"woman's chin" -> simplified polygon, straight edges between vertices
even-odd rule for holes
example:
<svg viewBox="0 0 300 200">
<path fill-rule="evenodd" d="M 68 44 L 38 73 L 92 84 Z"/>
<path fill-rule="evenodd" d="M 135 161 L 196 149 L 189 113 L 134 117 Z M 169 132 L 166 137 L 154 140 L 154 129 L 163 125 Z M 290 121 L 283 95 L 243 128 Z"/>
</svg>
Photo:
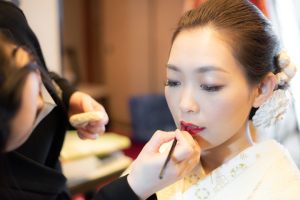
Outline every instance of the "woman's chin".
<svg viewBox="0 0 300 200">
<path fill-rule="evenodd" d="M 201 136 L 198 134 L 194 134 L 196 135 L 192 135 L 192 136 L 198 143 L 201 149 L 201 151 L 203 151 L 207 150 L 211 148 L 213 148 L 213 146 L 209 141 L 205 139 Z"/>
</svg>

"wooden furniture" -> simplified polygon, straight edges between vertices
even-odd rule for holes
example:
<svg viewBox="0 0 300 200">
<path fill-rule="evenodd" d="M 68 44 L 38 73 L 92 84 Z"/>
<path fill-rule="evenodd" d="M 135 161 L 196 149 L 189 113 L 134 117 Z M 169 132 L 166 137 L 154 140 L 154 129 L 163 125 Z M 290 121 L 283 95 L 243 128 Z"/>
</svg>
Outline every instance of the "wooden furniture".
<svg viewBox="0 0 300 200">
<path fill-rule="evenodd" d="M 105 183 L 118 178 L 125 169 L 132 163 L 132 159 L 124 155 L 120 150 L 130 147 L 131 144 L 129 138 L 113 133 L 105 133 L 104 135 L 100 135 L 98 139 L 94 140 L 80 140 L 77 135 L 76 131 L 69 131 L 66 136 L 66 139 L 61 154 L 61 159 L 63 172 L 67 179 L 67 183 L 72 195 L 83 193 L 86 194 L 86 199 L 92 198 L 97 190 L 98 186 Z"/>
</svg>

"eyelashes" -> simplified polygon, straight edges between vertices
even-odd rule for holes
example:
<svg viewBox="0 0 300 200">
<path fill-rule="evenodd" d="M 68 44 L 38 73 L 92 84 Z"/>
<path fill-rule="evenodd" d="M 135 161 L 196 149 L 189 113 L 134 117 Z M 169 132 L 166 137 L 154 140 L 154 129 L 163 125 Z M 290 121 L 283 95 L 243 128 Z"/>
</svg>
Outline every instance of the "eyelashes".
<svg viewBox="0 0 300 200">
<path fill-rule="evenodd" d="M 225 86 L 213 86 L 205 85 L 201 85 L 200 88 L 205 91 L 210 92 L 214 92 L 219 91 Z M 167 80 L 168 81 L 164 83 L 165 86 L 174 87 L 180 86 L 182 84 L 179 82 Z"/>
<path fill-rule="evenodd" d="M 209 92 L 215 92 L 220 90 L 224 87 L 222 86 L 209 86 L 203 85 L 202 84 L 201 89 Z"/>
<path fill-rule="evenodd" d="M 167 80 L 168 81 L 164 83 L 165 86 L 174 87 L 180 85 L 180 82 L 173 81 Z"/>
</svg>

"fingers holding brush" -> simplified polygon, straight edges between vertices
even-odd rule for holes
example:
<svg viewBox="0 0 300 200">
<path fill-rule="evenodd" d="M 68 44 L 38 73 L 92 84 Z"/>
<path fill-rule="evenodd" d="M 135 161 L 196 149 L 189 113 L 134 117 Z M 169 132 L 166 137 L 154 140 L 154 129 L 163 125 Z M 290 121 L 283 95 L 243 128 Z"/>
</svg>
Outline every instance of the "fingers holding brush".
<svg viewBox="0 0 300 200">
<path fill-rule="evenodd" d="M 127 178 L 129 184 L 132 189 L 140 199 L 145 199 L 154 193 L 167 186 L 175 182 L 173 177 L 171 177 L 171 180 L 166 179 L 162 182 L 159 178 L 159 173 L 163 166 L 166 159 L 168 155 L 168 152 L 160 153 L 159 150 L 162 145 L 172 141 L 175 137 L 175 132 L 156 131 L 148 143 L 144 147 L 135 161 L 133 165 L 132 169 Z"/>
<path fill-rule="evenodd" d="M 178 128 L 175 132 L 177 143 L 174 151 L 171 157 L 171 159 L 174 163 L 175 164 L 182 162 L 189 158 L 194 152 L 196 147 L 196 143 L 189 133 L 184 131 L 180 131 Z"/>
<path fill-rule="evenodd" d="M 177 130 L 174 132 L 169 132 L 157 131 L 143 149 L 136 160 L 127 178 L 129 184 L 132 189 L 141 199 L 145 199 L 154 193 L 174 183 L 182 178 L 187 173 L 194 168 L 195 165 L 199 162 L 200 156 L 200 148 L 198 144 L 189 133 Z M 178 141 L 174 149 L 171 153 L 171 158 L 164 169 L 163 178 L 159 178 L 159 175 L 166 162 L 166 160 L 170 152 L 170 148 L 163 152 L 160 152 L 160 148 L 166 143 L 171 142 L 167 145 L 172 145 L 174 137 Z"/>
<path fill-rule="evenodd" d="M 178 171 L 177 175 L 178 177 L 182 177 L 189 172 L 199 163 L 200 159 L 201 149 L 196 140 L 194 140 L 195 144 L 195 148 L 192 150 L 194 150 L 190 157 L 186 159 L 179 163 L 178 164 Z"/>
<path fill-rule="evenodd" d="M 180 179 L 186 174 L 190 171 L 199 163 L 200 159 L 201 149 L 196 140 L 194 140 L 190 134 L 188 132 L 176 130 L 176 137 L 178 141 L 173 154 L 172 155 L 170 165 L 171 169 L 172 167 L 173 172 L 178 179 Z"/>
</svg>

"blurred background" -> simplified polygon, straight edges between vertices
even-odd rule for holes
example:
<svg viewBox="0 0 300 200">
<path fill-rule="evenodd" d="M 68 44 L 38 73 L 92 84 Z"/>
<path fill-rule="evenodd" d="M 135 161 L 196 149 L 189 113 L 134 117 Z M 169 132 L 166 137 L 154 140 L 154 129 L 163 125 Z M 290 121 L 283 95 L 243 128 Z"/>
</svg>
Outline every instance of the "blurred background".
<svg viewBox="0 0 300 200">
<path fill-rule="evenodd" d="M 80 90 L 89 94 L 98 101 L 103 104 L 109 115 L 110 121 L 106 130 L 124 136 L 128 139 L 127 145 L 118 148 L 123 150 L 124 154 L 134 160 L 145 143 L 156 130 L 174 130 L 175 126 L 167 106 L 164 96 L 165 66 L 167 62 L 170 48 L 172 34 L 180 17 L 184 12 L 193 8 L 206 1 L 204 0 L 49 0 L 45 1 L 35 0 L 11 0 L 23 10 L 31 27 L 39 39 L 48 68 L 66 78 Z M 272 22 L 283 43 L 283 47 L 287 47 L 291 60 L 300 68 L 300 0 L 251 0 Z M 299 130 L 300 108 L 300 73 L 292 80 L 290 89 L 296 101 L 292 100 L 290 92 L 285 93 L 290 99 L 290 109 L 283 121 L 276 126 L 268 129 L 255 129 L 251 126 L 251 134 L 256 142 L 272 139 L 279 141 L 288 148 L 297 165 L 300 166 L 300 147 Z M 85 197 L 81 195 L 73 198 L 78 199 L 89 199 L 88 195 Z M 110 177 L 105 181 L 109 181 L 116 177 Z"/>
</svg>

